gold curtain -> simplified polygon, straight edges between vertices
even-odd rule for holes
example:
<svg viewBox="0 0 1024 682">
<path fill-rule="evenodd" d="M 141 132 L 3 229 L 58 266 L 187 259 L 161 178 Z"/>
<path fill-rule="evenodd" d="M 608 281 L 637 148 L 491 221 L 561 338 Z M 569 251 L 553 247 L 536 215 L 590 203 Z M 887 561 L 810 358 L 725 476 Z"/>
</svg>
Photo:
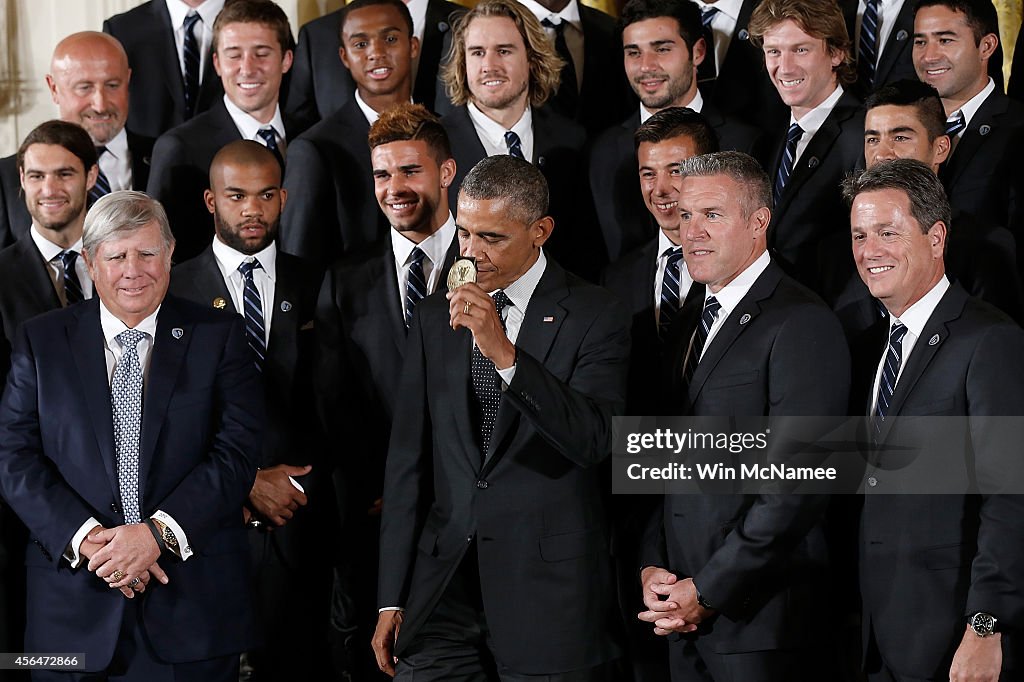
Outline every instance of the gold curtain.
<svg viewBox="0 0 1024 682">
<path fill-rule="evenodd" d="M 1000 40 L 1003 48 L 1004 60 L 1003 68 L 1004 78 L 1008 79 L 1013 56 L 1015 43 L 1022 24 L 1022 13 L 1024 13 L 1024 0 L 993 0 L 999 14 L 1000 34 Z"/>
</svg>

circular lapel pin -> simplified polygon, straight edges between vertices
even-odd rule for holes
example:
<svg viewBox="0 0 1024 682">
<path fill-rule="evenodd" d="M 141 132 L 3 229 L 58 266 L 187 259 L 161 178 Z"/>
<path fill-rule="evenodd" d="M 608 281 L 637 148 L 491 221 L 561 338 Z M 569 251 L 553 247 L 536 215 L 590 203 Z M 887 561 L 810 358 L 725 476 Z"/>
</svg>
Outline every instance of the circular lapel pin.
<svg viewBox="0 0 1024 682">
<path fill-rule="evenodd" d="M 818 158 L 816 157 L 811 157 L 808 162 L 808 167 L 812 169 L 817 167 L 818 166 L 820 162 Z"/>
<path fill-rule="evenodd" d="M 286 300 L 281 302 L 280 306 L 281 312 L 289 312 L 292 308 L 292 304 Z"/>
<path fill-rule="evenodd" d="M 940 336 L 938 334 L 934 334 L 929 340 L 929 342 L 928 342 L 930 346 L 934 346 L 938 344 L 940 340 Z"/>
<path fill-rule="evenodd" d="M 182 328 L 175 327 L 171 331 L 173 338 L 178 339 L 182 338 L 184 331 Z"/>
<path fill-rule="evenodd" d="M 221 310 L 226 307 L 226 301 L 223 297 L 218 297 L 213 300 L 212 304 L 215 309 Z"/>
<path fill-rule="evenodd" d="M 749 40 L 749 33 L 747 29 L 743 28 L 738 32 L 737 36 L 739 40 L 744 41 Z"/>
<path fill-rule="evenodd" d="M 908 32 L 905 30 L 901 30 L 897 33 L 896 37 L 897 41 L 905 41 L 908 37 Z"/>
<path fill-rule="evenodd" d="M 740 318 L 739 323 L 740 325 L 744 325 L 748 323 L 749 322 L 751 318 L 751 314 L 745 314 Z"/>
<path fill-rule="evenodd" d="M 991 131 L 991 126 L 987 124 L 979 126 L 979 133 L 983 136 L 988 135 Z"/>
</svg>

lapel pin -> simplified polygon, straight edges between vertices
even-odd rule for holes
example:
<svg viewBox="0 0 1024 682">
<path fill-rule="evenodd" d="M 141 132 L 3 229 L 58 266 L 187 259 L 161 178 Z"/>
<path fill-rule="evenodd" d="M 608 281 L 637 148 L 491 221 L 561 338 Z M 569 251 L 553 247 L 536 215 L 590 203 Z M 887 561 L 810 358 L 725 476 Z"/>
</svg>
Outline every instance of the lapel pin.
<svg viewBox="0 0 1024 682">
<path fill-rule="evenodd" d="M 451 26 L 446 22 L 442 21 L 437 24 L 438 31 L 443 34 L 449 31 Z"/>
<path fill-rule="evenodd" d="M 184 329 L 176 327 L 171 330 L 171 333 L 174 339 L 181 339 L 184 333 Z"/>
<path fill-rule="evenodd" d="M 226 305 L 226 301 L 223 297 L 218 297 L 213 300 L 212 304 L 214 308 L 220 310 L 225 309 Z"/>
<path fill-rule="evenodd" d="M 286 300 L 281 302 L 280 306 L 281 312 L 289 312 L 292 308 L 292 304 Z"/>
<path fill-rule="evenodd" d="M 738 32 L 737 36 L 739 40 L 744 41 L 749 40 L 749 33 L 747 29 L 743 28 Z"/>
<path fill-rule="evenodd" d="M 940 340 L 940 338 L 938 334 L 934 334 L 929 340 L 929 342 L 928 342 L 930 346 L 934 346 L 938 344 Z"/>
<path fill-rule="evenodd" d="M 745 314 L 740 318 L 739 323 L 740 325 L 744 325 L 748 323 L 749 322 L 751 318 L 751 314 Z"/>
<path fill-rule="evenodd" d="M 897 41 L 905 41 L 908 37 L 908 32 L 905 30 L 901 30 L 897 33 L 896 37 Z"/>
<path fill-rule="evenodd" d="M 991 125 L 985 124 L 980 126 L 979 133 L 983 136 L 988 135 L 991 131 Z"/>
<path fill-rule="evenodd" d="M 554 322 L 555 317 L 551 316 L 543 316 L 542 321 L 546 323 L 550 323 Z"/>
<path fill-rule="evenodd" d="M 808 162 L 808 167 L 811 169 L 816 168 L 819 164 L 820 163 L 818 158 L 816 157 L 811 157 Z"/>
</svg>

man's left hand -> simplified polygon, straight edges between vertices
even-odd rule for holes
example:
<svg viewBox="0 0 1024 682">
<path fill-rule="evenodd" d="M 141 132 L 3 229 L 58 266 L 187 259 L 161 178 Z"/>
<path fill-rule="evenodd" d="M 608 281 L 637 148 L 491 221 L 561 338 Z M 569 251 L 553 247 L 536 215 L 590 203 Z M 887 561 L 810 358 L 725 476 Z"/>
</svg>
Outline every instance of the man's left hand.
<svg viewBox="0 0 1024 682">
<path fill-rule="evenodd" d="M 148 527 L 142 523 L 119 526 L 115 528 L 91 533 L 88 539 L 94 543 L 105 543 L 103 547 L 95 552 L 89 560 L 88 569 L 107 582 L 113 588 L 119 588 L 129 585 L 134 578 L 139 576 L 157 561 L 161 550 Z M 114 580 L 114 575 L 119 570 L 121 574 L 120 580 Z"/>
<path fill-rule="evenodd" d="M 666 635 L 673 632 L 686 633 L 695 631 L 698 623 L 711 616 L 714 612 L 700 606 L 697 601 L 697 591 L 691 577 L 672 584 L 665 583 L 653 584 L 650 588 L 655 594 L 665 597 L 665 601 L 677 604 L 677 608 L 666 611 L 660 610 L 651 610 L 640 613 L 638 617 L 643 621 L 653 623 L 655 634 Z"/>
<path fill-rule="evenodd" d="M 454 291 L 447 294 L 449 302 L 450 324 L 453 329 L 464 327 L 472 332 L 476 345 L 484 356 L 492 361 L 497 369 L 501 370 L 511 368 L 515 363 L 516 354 L 515 347 L 509 340 L 499 318 L 493 299 L 474 282 L 459 287 Z"/>
<path fill-rule="evenodd" d="M 950 682 L 998 682 L 1002 666 L 1001 633 L 996 633 L 986 637 L 980 637 L 968 626 L 954 657 L 950 671 L 949 678 Z"/>
</svg>

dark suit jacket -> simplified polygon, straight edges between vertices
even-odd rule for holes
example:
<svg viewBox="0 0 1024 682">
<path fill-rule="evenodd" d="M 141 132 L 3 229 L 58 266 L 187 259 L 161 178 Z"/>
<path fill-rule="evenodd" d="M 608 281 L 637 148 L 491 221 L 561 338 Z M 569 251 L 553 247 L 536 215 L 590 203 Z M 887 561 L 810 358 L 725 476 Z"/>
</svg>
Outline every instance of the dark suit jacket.
<svg viewBox="0 0 1024 682">
<path fill-rule="evenodd" d="M 885 44 L 881 49 L 881 55 L 876 67 L 874 85 L 869 87 L 859 80 L 850 87 L 862 100 L 874 90 L 888 83 L 902 79 L 918 80 L 912 58 L 915 6 L 915 2 L 904 2 L 900 11 L 894 19 L 895 23 Z M 855 57 L 858 49 L 856 26 L 858 5 L 859 0 L 843 0 L 841 6 L 846 22 L 848 33 L 853 43 L 852 52 Z M 883 22 L 894 21 L 883 16 Z"/>
<path fill-rule="evenodd" d="M 305 120 L 318 121 L 336 112 L 353 98 L 356 86 L 349 73 L 340 60 L 340 9 L 304 24 L 300 30 L 291 75 L 291 81 L 284 107 L 287 112 Z M 450 28 L 453 14 L 465 12 L 465 7 L 443 0 L 428 0 L 424 30 L 416 79 L 413 89 L 413 99 L 432 110 L 437 110 L 437 101 L 447 99 L 437 74 L 450 46 Z"/>
<path fill-rule="evenodd" d="M 640 124 L 639 111 L 634 111 L 627 119 L 603 132 L 591 145 L 588 164 L 588 172 L 591 195 L 608 253 L 608 259 L 612 262 L 646 243 L 657 229 L 645 205 L 639 185 L 638 164 L 633 136 Z M 711 103 L 705 103 L 702 114 L 718 135 L 720 149 L 741 151 L 759 157 L 763 156 L 764 135 L 758 129 L 722 114 Z"/>
<path fill-rule="evenodd" d="M 945 677 L 963 633 L 965 616 L 980 611 L 991 613 L 1013 631 L 1024 621 L 1024 598 L 1019 543 L 1024 507 L 1024 497 L 1016 495 L 883 495 L 866 495 L 861 519 L 860 566 L 865 633 L 869 627 L 888 666 L 899 674 L 922 678 Z M 954 283 L 935 307 L 898 380 L 880 442 L 884 445 L 899 426 L 890 420 L 897 416 L 992 416 L 1024 414 L 1024 332 L 1001 313 L 968 295 Z M 879 362 L 888 343 L 888 319 L 881 319 L 855 348 L 855 408 L 869 413 L 872 387 Z M 986 470 L 987 452 L 1005 447 L 1005 442 L 993 443 L 989 431 L 976 427 L 963 433 L 964 459 L 975 464 L 977 480 L 1001 476 L 1000 471 Z M 871 472 L 883 492 L 888 481 L 885 468 Z M 877 460 L 885 467 L 885 453 Z"/>
<path fill-rule="evenodd" d="M 0 378 L 5 378 L 9 369 L 10 354 L 18 329 L 23 322 L 42 313 L 62 307 L 61 301 L 49 275 L 47 265 L 31 237 L 27 235 L 14 244 L 0 251 L 0 322 L 4 336 L 0 340 Z"/>
<path fill-rule="evenodd" d="M 1011 230 L 1017 241 L 1017 263 L 1024 265 L 1024 170 L 1016 157 L 1015 150 L 1024 148 L 1024 105 L 1008 98 L 997 90 L 984 101 L 972 119 L 940 173 L 952 206 L 999 225 L 1004 225 Z"/>
<path fill-rule="evenodd" d="M 169 15 L 164 0 L 151 0 L 139 6 L 104 21 L 103 31 L 117 38 L 126 50 L 132 72 L 128 126 L 144 135 L 155 138 L 185 121 L 184 82 Z M 212 106 L 223 94 L 222 84 L 214 69 L 211 56 L 207 55 L 195 114 L 203 112 Z"/>
<path fill-rule="evenodd" d="M 533 110 L 534 158 L 529 160 L 540 169 L 548 182 L 550 199 L 549 213 L 555 220 L 555 229 L 545 248 L 571 271 L 595 280 L 605 262 L 604 249 L 593 229 L 593 210 L 586 187 L 583 158 L 586 136 L 582 126 L 545 107 Z M 448 134 L 457 169 L 455 178 L 449 189 L 449 202 L 452 213 L 458 220 L 457 205 L 459 188 L 466 175 L 486 154 L 466 107 L 462 105 L 444 116 L 442 122 Z"/>
<path fill-rule="evenodd" d="M 214 234 L 213 217 L 205 206 L 204 191 L 209 188 L 209 169 L 215 155 L 224 145 L 242 138 L 224 104 L 223 99 L 218 99 L 207 111 L 161 135 L 153 149 L 152 164 L 147 192 L 164 205 L 176 240 L 174 259 L 177 264 L 193 258 L 209 245 Z M 289 143 L 302 131 L 301 125 L 294 123 L 289 117 L 285 117 L 285 136 Z"/>
<path fill-rule="evenodd" d="M 170 584 L 149 587 L 140 611 L 143 628 L 157 655 L 172 664 L 241 652 L 252 644 L 246 545 L 240 509 L 254 480 L 264 409 L 241 321 L 167 296 L 161 306 L 145 389 L 139 474 L 140 509 L 145 518 L 160 508 L 183 527 L 194 555 L 187 561 L 161 560 Z M 0 478 L 4 496 L 28 527 L 35 545 L 27 548 L 29 624 L 25 643 L 31 650 L 84 652 L 88 671 L 102 670 L 110 661 L 121 629 L 127 601 L 82 566 L 72 570 L 62 555 L 78 527 L 91 516 L 108 528 L 124 524 L 115 463 L 111 408 L 97 298 L 88 302 L 43 315 L 24 324 L 15 345 L 7 387 L 0 410 Z"/>
<path fill-rule="evenodd" d="M 856 276 L 849 244 L 849 211 L 841 197 L 840 182 L 847 173 L 863 165 L 863 136 L 864 112 L 861 104 L 850 92 L 844 92 L 795 165 L 778 204 L 774 208 L 769 233 L 770 247 L 788 272 L 831 303 L 850 278 Z M 774 164 L 768 168 L 772 184 L 784 151 L 787 123 L 781 130 Z"/>
<path fill-rule="evenodd" d="M 825 613 L 828 562 L 821 520 L 828 499 L 819 495 L 666 495 L 661 532 L 652 534 L 645 565 L 660 565 L 682 577 L 692 577 L 701 594 L 720 612 L 714 620 L 701 626 L 700 635 L 718 654 L 807 647 L 820 640 L 825 631 L 823 620 L 811 615 Z M 817 297 L 785 275 L 773 262 L 756 281 L 711 341 L 696 368 L 691 385 L 682 387 L 684 399 L 680 414 L 699 416 L 827 416 L 845 414 L 849 388 L 849 356 L 839 323 Z M 674 376 L 682 376 L 682 360 L 704 303 L 687 310 Z"/>
<path fill-rule="evenodd" d="M 398 657 L 442 597 L 445 586 L 472 542 L 476 544 L 481 590 L 496 657 L 512 669 L 532 675 L 594 666 L 617 656 L 609 631 L 612 600 L 606 522 L 603 501 L 606 485 L 596 465 L 610 453 L 611 415 L 622 409 L 628 354 L 628 316 L 605 292 L 568 273 L 550 260 L 528 307 L 518 339 L 515 377 L 502 396 L 487 460 L 483 463 L 473 424 L 470 372 L 471 332 L 450 329 L 447 299 L 440 292 L 419 304 L 410 332 L 396 410 L 403 419 L 395 424 L 387 460 L 381 542 L 380 606 L 405 605 L 405 618 L 395 651 Z"/>
<path fill-rule="evenodd" d="M 368 141 L 369 123 L 353 98 L 339 110 L 311 128 L 289 144 L 284 185 L 289 191 L 289 200 L 285 208 L 280 243 L 281 249 L 324 267 L 337 257 L 376 242 L 384 236 L 389 226 L 376 201 Z"/>
</svg>

